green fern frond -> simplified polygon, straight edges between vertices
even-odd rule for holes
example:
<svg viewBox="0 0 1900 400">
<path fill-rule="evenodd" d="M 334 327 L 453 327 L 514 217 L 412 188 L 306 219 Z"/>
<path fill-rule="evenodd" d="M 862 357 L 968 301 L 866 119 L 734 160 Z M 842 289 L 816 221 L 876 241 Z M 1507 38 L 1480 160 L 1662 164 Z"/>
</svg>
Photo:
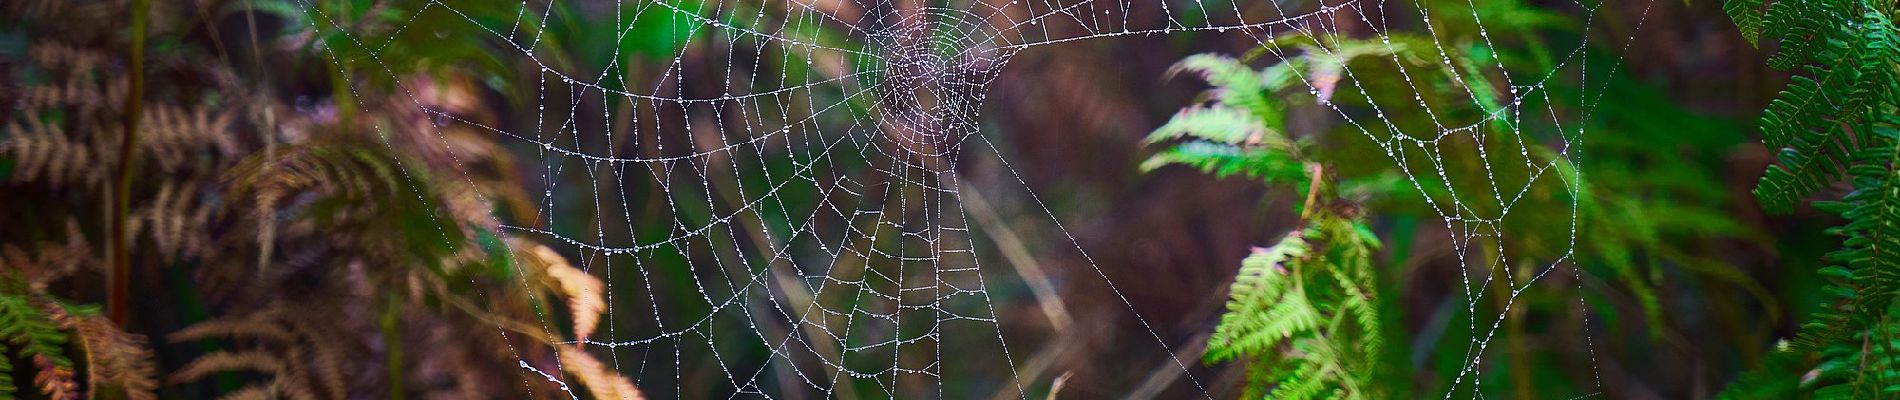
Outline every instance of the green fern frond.
<svg viewBox="0 0 1900 400">
<path fill-rule="evenodd" d="M 13 368 L 11 364 L 11 360 L 0 360 L 0 398 L 4 398 L 9 399 L 14 398 L 19 388 L 14 383 L 12 377 Z M 0 354 L 4 354 L 5 347 L 0 347 Z"/>
<path fill-rule="evenodd" d="M 1811 59 L 1818 59 L 1815 53 L 1826 45 L 1835 33 L 1839 31 L 1847 17 L 1859 13 L 1848 10 L 1859 5 L 1856 0 L 1790 0 L 1774 2 L 1768 6 L 1761 36 L 1779 38 L 1779 51 L 1769 57 L 1769 66 L 1779 69 L 1791 69 Z"/>
<path fill-rule="evenodd" d="M 1796 76 L 1769 106 L 1761 119 L 1764 145 L 1779 149 L 1777 164 L 1768 168 L 1754 192 L 1765 210 L 1790 213 L 1797 203 L 1837 181 L 1846 180 L 1853 190 L 1836 201 L 1815 201 L 1815 209 L 1841 215 L 1848 223 L 1828 231 L 1844 238 L 1842 248 L 1825 256 L 1830 265 L 1819 270 L 1825 303 L 1805 322 L 1787 350 L 1794 354 L 1819 358 L 1813 369 L 1800 373 L 1800 380 L 1765 378 L 1757 375 L 1791 373 L 1774 362 L 1748 376 L 1724 398 L 1759 398 L 1771 393 L 1803 392 L 1815 398 L 1875 398 L 1895 395 L 1897 344 L 1893 342 L 1896 297 L 1900 297 L 1900 116 L 1900 35 L 1887 14 L 1890 6 L 1861 0 L 1777 1 L 1769 5 L 1760 31 L 1761 37 L 1778 39 L 1780 50 L 1769 59 L 1772 67 L 1789 70 L 1805 63 L 1808 76 Z M 1725 7 L 1748 36 L 1756 3 L 1737 0 Z"/>
<path fill-rule="evenodd" d="M 1211 363 L 1243 358 L 1265 370 L 1250 374 L 1253 388 L 1264 389 L 1266 397 L 1288 399 L 1377 397 L 1382 391 L 1373 379 L 1384 342 L 1380 325 L 1381 314 L 1376 301 L 1371 256 L 1380 243 L 1360 221 L 1322 212 L 1303 230 L 1289 234 L 1273 247 L 1257 249 L 1244 260 L 1231 290 L 1228 310 L 1210 338 L 1204 358 Z"/>
<path fill-rule="evenodd" d="M 1212 87 L 1209 92 L 1217 103 L 1225 107 L 1253 114 L 1261 122 L 1250 130 L 1263 126 L 1269 129 L 1277 129 L 1284 124 L 1284 113 L 1273 93 L 1287 86 L 1293 80 L 1285 64 L 1278 64 L 1263 71 L 1256 71 L 1241 61 L 1230 57 L 1214 54 L 1200 54 L 1187 57 L 1170 68 L 1166 75 L 1172 75 L 1183 72 L 1194 72 Z"/>
<path fill-rule="evenodd" d="M 1145 160 L 1140 167 L 1144 172 L 1171 165 L 1184 165 L 1193 167 L 1217 177 L 1225 177 L 1238 174 L 1272 183 L 1305 181 L 1308 177 L 1304 165 L 1283 152 L 1250 150 L 1238 146 L 1205 142 L 1186 142 L 1167 148 Z"/>
<path fill-rule="evenodd" d="M 58 367 L 72 368 L 72 361 L 63 353 L 67 337 L 47 315 L 42 309 L 34 304 L 29 293 L 8 288 L 0 291 L 0 339 L 8 343 L 19 355 L 29 357 L 45 357 Z M 9 280 L 8 286 L 17 286 L 17 280 Z"/>
<path fill-rule="evenodd" d="M 1196 106 L 1183 109 L 1175 114 L 1168 122 L 1155 130 L 1147 137 L 1146 142 L 1151 144 L 1186 137 L 1230 144 L 1257 143 L 1270 147 L 1287 148 L 1292 143 L 1284 136 L 1253 114 L 1243 110 L 1222 106 Z"/>
<path fill-rule="evenodd" d="M 1830 290 L 1835 306 L 1818 313 L 1795 339 L 1796 349 L 1819 352 L 1830 344 L 1847 340 L 1855 330 L 1863 328 L 1886 313 L 1900 289 L 1900 141 L 1895 140 L 1896 131 L 1890 127 L 1874 128 L 1871 142 L 1886 144 L 1886 152 L 1863 151 L 1856 157 L 1857 165 L 1849 168 L 1855 190 L 1838 202 L 1817 202 L 1817 208 L 1837 212 L 1850 222 L 1829 231 L 1846 237 L 1842 248 L 1827 255 L 1827 259 L 1841 264 L 1820 271 L 1843 290 Z"/>
<path fill-rule="evenodd" d="M 1208 362 L 1246 360 L 1249 397 L 1296 399 L 1327 398 L 1377 398 L 1384 390 L 1372 383 L 1384 342 L 1372 257 L 1380 242 L 1360 220 L 1339 215 L 1329 208 L 1315 208 L 1303 229 L 1288 235 L 1269 248 L 1258 248 L 1244 260 L 1232 286 L 1226 312 L 1210 337 L 1203 358 Z M 1174 66 L 1170 73 L 1193 72 L 1211 85 L 1208 104 L 1185 108 L 1147 137 L 1148 144 L 1169 144 L 1141 164 L 1144 171 L 1171 165 L 1187 165 L 1220 177 L 1241 174 L 1270 183 L 1292 183 L 1302 197 L 1310 187 L 1324 187 L 1331 205 L 1342 189 L 1306 184 L 1315 180 L 1314 162 L 1307 159 L 1301 142 L 1284 131 L 1286 104 L 1301 93 L 1280 93 L 1300 80 L 1314 89 L 1304 94 L 1321 103 L 1329 100 L 1348 61 L 1361 56 L 1392 53 L 1394 47 L 1376 41 L 1334 40 L 1324 44 L 1307 36 L 1278 39 L 1268 47 L 1298 48 L 1298 55 L 1258 70 L 1237 59 L 1215 55 L 1193 55 Z M 1361 187 L 1349 181 L 1339 187 Z"/>
<path fill-rule="evenodd" d="M 1232 286 L 1226 313 L 1209 340 L 1210 346 L 1205 356 L 1209 362 L 1219 362 L 1272 349 L 1280 341 L 1298 332 L 1316 327 L 1319 323 L 1319 315 L 1306 300 L 1304 294 L 1296 292 L 1288 263 L 1306 255 L 1309 248 L 1299 233 L 1288 235 L 1272 247 L 1256 250 L 1244 260 Z"/>
<path fill-rule="evenodd" d="M 1763 141 L 1768 147 L 1782 149 L 1777 156 L 1778 164 L 1770 167 L 1754 192 L 1764 208 L 1772 212 L 1790 212 L 1795 203 L 1840 177 L 1841 167 L 1848 161 L 1849 154 L 1857 150 L 1850 134 L 1834 119 L 1836 99 L 1848 99 L 1856 80 L 1853 68 L 1842 67 L 1831 69 L 1811 68 L 1816 77 L 1794 76 L 1787 88 L 1766 108 L 1761 119 Z"/>
<path fill-rule="evenodd" d="M 1809 321 L 1793 343 L 1799 351 L 1817 351 L 1847 339 L 1886 311 L 1900 289 L 1900 144 L 1893 112 L 1900 102 L 1896 97 L 1896 63 L 1900 63 L 1899 40 L 1892 23 L 1882 13 L 1870 12 L 1832 33 L 1823 52 L 1833 67 L 1810 66 L 1815 78 L 1796 77 L 1766 111 L 1762 120 L 1764 144 L 1782 148 L 1778 164 L 1770 167 L 1755 192 L 1766 210 L 1787 213 L 1796 202 L 1844 176 L 1855 189 L 1838 201 L 1814 203 L 1817 209 L 1840 214 L 1849 222 L 1830 231 L 1846 238 L 1841 249 L 1826 257 L 1841 266 L 1821 270 L 1824 275 L 1833 276 L 1832 301 Z M 1785 1 L 1774 4 L 1786 13 L 1834 14 L 1843 6 L 1830 2 L 1784 6 Z M 1780 28 L 1791 32 L 1814 28 L 1810 25 Z M 1783 37 L 1784 45 L 1804 37 Z M 1771 28 L 1787 22 L 1770 18 Z"/>
<path fill-rule="evenodd" d="M 1737 377 L 1735 382 L 1726 387 L 1717 397 L 1718 400 L 1780 399 L 1797 397 L 1802 381 L 1802 375 L 1809 367 L 1804 361 L 1801 354 L 1783 349 L 1768 354 L 1761 367 L 1744 373 Z"/>
<path fill-rule="evenodd" d="M 1745 40 L 1753 46 L 1759 46 L 1758 41 L 1763 28 L 1761 9 L 1763 5 L 1762 0 L 1729 0 L 1723 3 L 1723 9 L 1735 23 Z"/>
<path fill-rule="evenodd" d="M 1330 397 L 1325 395 L 1325 390 L 1329 387 L 1328 380 L 1323 377 L 1324 372 L 1322 365 L 1315 363 L 1297 363 L 1279 380 L 1277 385 L 1264 397 L 1275 399 L 1314 399 Z M 1330 355 L 1315 354 L 1315 346 L 1306 345 L 1305 341 L 1292 347 L 1306 353 L 1302 356 L 1316 358 Z"/>
<path fill-rule="evenodd" d="M 38 368 L 55 368 L 70 372 L 74 365 L 64 352 L 64 347 L 68 339 L 67 334 L 61 331 L 45 309 L 35 304 L 35 296 L 17 275 L 0 276 L 0 398 L 13 398 L 19 389 L 12 380 L 11 374 L 14 368 L 12 362 L 23 359 L 44 360 Z"/>
<path fill-rule="evenodd" d="M 1188 139 L 1165 147 L 1140 165 L 1144 172 L 1171 165 L 1188 165 L 1222 177 L 1240 174 L 1270 182 L 1297 182 L 1307 179 L 1303 163 L 1296 160 L 1298 145 L 1282 131 L 1284 115 L 1281 105 L 1272 94 L 1292 82 L 1289 63 L 1281 63 L 1258 72 L 1239 60 L 1221 55 L 1201 54 L 1186 58 L 1171 68 L 1169 74 L 1191 71 L 1213 86 L 1209 91 L 1213 103 L 1184 108 L 1146 138 L 1147 144 L 1161 144 L 1180 139 Z"/>
</svg>

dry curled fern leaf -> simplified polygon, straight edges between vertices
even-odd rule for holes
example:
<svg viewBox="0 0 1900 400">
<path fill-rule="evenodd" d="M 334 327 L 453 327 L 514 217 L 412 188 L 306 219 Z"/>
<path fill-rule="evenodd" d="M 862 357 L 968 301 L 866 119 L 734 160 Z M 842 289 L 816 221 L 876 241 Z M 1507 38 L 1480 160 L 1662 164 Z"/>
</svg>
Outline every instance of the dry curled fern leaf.
<svg viewBox="0 0 1900 400">
<path fill-rule="evenodd" d="M 72 367 L 59 365 L 50 358 L 43 355 L 35 355 L 32 360 L 37 370 L 34 380 L 35 385 L 48 399 L 59 400 L 77 400 L 81 398 L 82 394 Z"/>
<path fill-rule="evenodd" d="M 96 308 L 69 306 L 45 293 L 46 286 L 81 268 L 98 265 L 76 222 L 68 220 L 66 244 L 42 243 L 32 252 L 10 244 L 0 251 L 0 291 L 0 399 L 19 390 L 9 379 L 14 360 L 30 360 L 34 370 L 32 386 L 49 399 L 76 399 L 85 396 L 77 372 L 84 366 L 86 387 L 118 387 L 129 400 L 154 400 L 157 386 L 151 352 L 141 336 L 127 334 L 99 315 Z M 79 352 L 69 354 L 68 342 L 77 342 Z M 75 356 L 83 356 L 82 363 L 74 363 Z"/>
<path fill-rule="evenodd" d="M 576 340 L 585 341 L 596 328 L 606 305 L 602 296 L 605 287 L 601 281 L 586 272 L 572 266 L 557 252 L 543 245 L 517 240 L 514 248 L 526 250 L 524 260 L 535 271 L 539 271 L 545 280 L 543 284 L 566 298 Z"/>
<path fill-rule="evenodd" d="M 61 125 L 48 123 L 33 113 L 24 113 L 23 120 L 8 122 L 6 129 L 11 138 L 0 151 L 12 156 L 16 163 L 16 170 L 13 174 L 13 181 L 18 182 L 45 181 L 55 189 L 71 182 L 89 186 L 102 182 L 107 174 L 104 164 L 91 161 L 105 158 L 95 150 L 97 145 L 72 138 Z"/>
<path fill-rule="evenodd" d="M 609 368 L 578 345 L 559 345 L 559 353 L 563 371 L 574 377 L 587 388 L 592 397 L 598 399 L 640 400 L 645 398 L 630 380 Z"/>
<path fill-rule="evenodd" d="M 156 378 L 157 368 L 145 337 L 124 332 L 103 317 L 97 315 L 77 316 L 61 311 L 56 311 L 53 318 L 61 327 L 72 331 L 85 349 L 88 381 L 96 386 L 101 385 L 119 388 L 128 400 L 152 400 L 157 398 L 156 393 L 159 383 Z"/>
<path fill-rule="evenodd" d="M 49 284 L 66 277 L 85 268 L 95 268 L 100 263 L 76 220 L 68 219 L 66 225 L 66 243 L 41 242 L 32 251 L 13 244 L 0 246 L 0 272 L 18 273 L 30 292 L 42 293 Z"/>
<path fill-rule="evenodd" d="M 168 340 L 175 342 L 220 338 L 255 341 L 254 347 L 245 350 L 214 352 L 204 355 L 171 374 L 170 381 L 185 382 L 200 380 L 216 372 L 231 371 L 259 372 L 271 376 L 270 380 L 230 394 L 224 398 L 242 398 L 260 393 L 298 399 L 343 398 L 349 394 L 342 360 L 355 352 L 336 339 L 339 333 L 323 328 L 325 322 L 315 320 L 318 316 L 273 307 L 246 314 L 221 318 L 199 323 L 169 335 Z"/>
<path fill-rule="evenodd" d="M 174 172 L 187 167 L 196 160 L 194 155 L 205 149 L 215 149 L 225 155 L 235 155 L 240 151 L 234 135 L 230 134 L 234 115 L 227 112 L 214 112 L 203 109 L 189 109 L 173 105 L 159 104 L 143 112 L 141 125 L 142 131 L 139 139 L 140 155 L 152 158 L 164 172 Z"/>
<path fill-rule="evenodd" d="M 143 229 L 149 229 L 149 236 L 165 259 L 174 260 L 198 257 L 210 248 L 212 235 L 206 231 L 216 211 L 213 204 L 202 200 L 193 190 L 203 185 L 188 181 L 184 182 L 166 182 L 161 185 L 158 194 L 145 205 L 134 212 L 128 224 L 128 231 L 135 235 Z"/>
</svg>

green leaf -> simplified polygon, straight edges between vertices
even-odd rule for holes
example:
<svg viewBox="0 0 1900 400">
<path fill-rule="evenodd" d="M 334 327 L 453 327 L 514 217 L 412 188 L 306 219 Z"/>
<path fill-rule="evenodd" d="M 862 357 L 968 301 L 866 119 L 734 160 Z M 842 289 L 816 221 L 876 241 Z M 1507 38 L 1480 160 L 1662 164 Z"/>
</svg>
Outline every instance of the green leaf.
<svg viewBox="0 0 1900 400">
<path fill-rule="evenodd" d="M 1726 0 L 1723 5 L 1723 9 L 1732 19 L 1744 38 L 1752 46 L 1759 46 L 1758 41 L 1763 28 L 1762 13 L 1761 8 L 1763 4 L 1761 0 Z"/>
</svg>

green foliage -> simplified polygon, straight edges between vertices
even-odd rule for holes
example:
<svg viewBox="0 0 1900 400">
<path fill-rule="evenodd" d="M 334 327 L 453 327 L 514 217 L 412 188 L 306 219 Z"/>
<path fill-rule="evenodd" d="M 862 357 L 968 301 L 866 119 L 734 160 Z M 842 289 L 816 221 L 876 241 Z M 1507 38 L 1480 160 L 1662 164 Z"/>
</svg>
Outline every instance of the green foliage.
<svg viewBox="0 0 1900 400">
<path fill-rule="evenodd" d="M 1900 394 L 1900 343 L 1900 324 L 1889 319 L 1881 322 L 1876 329 L 1856 333 L 1850 341 L 1830 344 L 1819 352 L 1796 351 L 1785 343 L 1765 361 L 1761 368 L 1744 373 L 1717 398 L 1727 400 L 1809 398 L 1829 399 L 1891 398 Z"/>
<path fill-rule="evenodd" d="M 38 297 L 30 291 L 18 276 L 11 275 L 0 278 L 0 399 L 13 398 L 19 388 L 12 381 L 12 363 L 24 360 L 46 360 L 53 367 L 70 371 L 73 366 L 71 359 L 64 353 L 68 335 L 60 329 L 44 309 L 35 303 Z"/>
<path fill-rule="evenodd" d="M 42 310 L 34 305 L 29 294 L 19 290 L 6 290 L 0 293 L 0 335 L 16 350 L 18 355 L 28 357 L 40 356 L 50 359 L 57 365 L 71 367 L 71 360 L 64 355 L 63 350 L 67 337 Z"/>
<path fill-rule="evenodd" d="M 1214 100 L 1211 104 L 1191 106 L 1182 110 L 1148 136 L 1146 143 L 1152 145 L 1169 143 L 1185 137 L 1189 140 L 1165 148 L 1142 164 L 1142 170 L 1149 171 L 1170 165 L 1188 165 L 1222 177 L 1238 174 L 1272 183 L 1300 182 L 1306 179 L 1305 167 L 1297 160 L 1298 146 L 1283 133 L 1282 108 L 1278 99 L 1266 95 L 1285 89 L 1292 79 L 1287 63 L 1257 72 L 1238 60 L 1222 56 L 1205 54 L 1188 57 L 1176 65 L 1170 72 L 1188 71 L 1197 73 L 1213 86 Z"/>
<path fill-rule="evenodd" d="M 1360 220 L 1322 213 L 1303 230 L 1291 233 L 1271 248 L 1258 249 L 1244 260 L 1232 288 L 1226 312 L 1210 338 L 1205 358 L 1209 362 L 1248 359 L 1249 397 L 1297 399 L 1318 398 L 1383 398 L 1389 386 L 1376 380 L 1383 343 L 1372 256 L 1380 242 Z"/>
<path fill-rule="evenodd" d="M 1623 73 L 1599 80 L 1596 65 L 1614 64 L 1588 48 L 1564 63 L 1554 59 L 1545 40 L 1568 37 L 1549 33 L 1580 30 L 1572 19 L 1511 0 L 1434 6 L 1427 11 L 1440 26 L 1431 36 L 1395 31 L 1371 39 L 1334 35 L 1283 35 L 1243 59 L 1204 55 L 1183 59 L 1172 72 L 1192 72 L 1211 86 L 1204 103 L 1186 107 L 1147 138 L 1161 148 L 1143 164 L 1144 171 L 1180 164 L 1219 176 L 1241 176 L 1289 188 L 1308 201 L 1297 210 L 1308 224 L 1324 224 L 1334 213 L 1427 216 L 1452 210 L 1465 218 L 1504 218 L 1480 229 L 1509 232 L 1480 247 L 1502 250 L 1475 263 L 1517 259 L 1513 265 L 1475 265 L 1501 274 L 1536 270 L 1533 261 L 1566 260 L 1588 277 L 1613 284 L 1598 294 L 1640 306 L 1644 330 L 1654 340 L 1674 329 L 1666 316 L 1675 305 L 1658 288 L 1679 284 L 1664 278 L 1684 275 L 1725 285 L 1688 284 L 1713 292 L 1739 288 L 1765 304 L 1773 295 L 1750 275 L 1715 256 L 1724 240 L 1759 240 L 1760 233 L 1730 217 L 1721 156 L 1739 143 L 1730 121 L 1702 116 L 1668 101 L 1667 95 Z M 1304 234 L 1249 258 L 1234 288 L 1235 299 L 1210 345 L 1209 361 L 1246 360 L 1253 394 L 1287 397 L 1310 385 L 1354 387 L 1325 368 L 1369 361 L 1376 351 L 1341 359 L 1312 343 L 1359 346 L 1378 335 L 1334 334 L 1323 321 L 1358 310 L 1341 302 L 1339 283 L 1320 284 L 1321 296 L 1286 264 L 1337 267 L 1309 254 L 1337 247 L 1344 236 Z M 1502 352 L 1515 369 L 1505 379 L 1487 379 L 1484 387 L 1445 389 L 1482 397 L 1502 384 L 1518 386 L 1520 396 L 1563 378 L 1542 372 L 1566 361 L 1529 356 L 1534 350 L 1513 347 Z M 1562 74 L 1564 64 L 1592 64 L 1589 88 L 1570 88 L 1553 78 L 1526 94 L 1521 77 Z M 1454 375 L 1471 360 L 1444 342 L 1418 342 L 1413 352 L 1436 356 L 1440 374 Z M 1742 303 L 1722 295 L 1694 304 L 1720 318 L 1749 319 Z M 1529 291 L 1517 301 L 1535 314 L 1576 312 L 1551 306 L 1571 301 Z M 1350 368 L 1346 378 L 1399 375 L 1404 364 L 1387 361 Z M 1428 152 L 1409 141 L 1442 135 L 1445 126 L 1478 126 L 1484 134 L 1442 136 Z M 1534 336 L 1551 327 L 1528 323 L 1503 326 L 1508 337 Z M 1291 115 L 1332 117 L 1336 113 L 1351 121 L 1318 124 Z M 1255 70 L 1247 60 L 1270 54 L 1277 61 Z M 1397 313 L 1372 307 L 1368 323 Z M 1481 19 L 1495 41 L 1480 37 L 1475 19 Z M 1496 186 L 1522 188 L 1523 193 L 1494 194 Z M 1588 165 L 1572 164 L 1578 153 L 1591 155 Z M 1378 279 L 1354 281 L 1369 289 Z M 1574 140 L 1579 132 L 1592 132 L 1587 140 Z M 1395 163 L 1373 162 L 1382 153 Z M 1401 394 L 1408 385 L 1385 385 Z M 1623 331 L 1612 316 L 1611 332 Z M 1497 307 L 1473 312 L 1503 313 Z M 1349 331 L 1373 325 L 1348 324 Z M 1294 286 L 1310 291 L 1292 296 Z M 1606 93 L 1578 95 L 1580 89 Z M 1580 122 L 1564 114 L 1586 115 Z"/>
<path fill-rule="evenodd" d="M 1758 2 L 1735 1 L 1725 7 L 1746 36 L 1758 31 L 1765 38 L 1778 39 L 1779 50 L 1769 58 L 1770 66 L 1780 69 L 1804 68 L 1765 110 L 1760 122 L 1765 146 L 1779 150 L 1776 164 L 1769 167 L 1754 192 L 1764 208 L 1772 212 L 1790 213 L 1796 204 L 1838 181 L 1846 180 L 1853 190 L 1837 200 L 1813 202 L 1815 209 L 1841 215 L 1847 223 L 1828 232 L 1845 237 L 1842 248 L 1825 256 L 1833 264 L 1819 271 L 1826 279 L 1826 303 L 1810 316 L 1783 357 L 1812 358 L 1816 366 L 1791 385 L 1784 375 L 1778 384 L 1765 384 L 1789 361 L 1776 361 L 1746 377 L 1725 395 L 1732 398 L 1761 398 L 1778 389 L 1820 397 L 1889 397 L 1900 391 L 1893 366 L 1895 299 L 1900 290 L 1900 139 L 1900 34 L 1892 23 L 1892 3 L 1852 0 L 1774 1 L 1763 14 Z"/>
<path fill-rule="evenodd" d="M 1892 129 L 1895 88 L 1894 62 L 1900 59 L 1900 47 L 1892 23 L 1881 13 L 1870 12 L 1855 20 L 1856 28 L 1829 26 L 1836 32 L 1825 38 L 1790 37 L 1781 41 L 1783 49 L 1770 60 L 1814 59 L 1807 76 L 1797 75 L 1764 112 L 1761 123 L 1764 145 L 1780 150 L 1777 164 L 1768 170 L 1756 192 L 1764 207 L 1773 212 L 1789 212 L 1795 203 L 1847 174 L 1855 175 L 1852 166 L 1876 164 L 1892 157 L 1884 157 L 1892 143 L 1881 131 Z M 1805 31 L 1820 23 L 1806 20 L 1779 21 L 1771 7 L 1769 27 L 1785 23 L 1808 27 L 1797 29 Z M 1777 2 L 1776 7 L 1800 2 Z M 1819 11 L 1803 13 L 1785 12 L 1780 14 L 1814 14 Z M 1797 51 L 1806 51 L 1813 54 L 1795 56 Z M 1805 48 L 1819 42 L 1820 49 Z"/>
<path fill-rule="evenodd" d="M 1762 31 L 1762 16 L 1759 11 L 1763 4 L 1762 0 L 1728 0 L 1723 5 L 1724 11 L 1731 16 L 1745 39 L 1752 45 L 1757 45 Z"/>
<path fill-rule="evenodd" d="M 521 30 L 511 26 L 522 13 L 541 14 L 536 10 L 526 9 L 526 5 L 497 2 L 458 4 L 451 8 L 425 0 L 325 0 L 309 1 L 263 0 L 227 3 L 221 12 L 228 14 L 252 12 L 284 19 L 289 37 L 305 39 L 299 44 L 307 49 L 306 56 L 319 58 L 333 64 L 326 67 L 339 71 L 361 70 L 367 73 L 358 77 L 383 85 L 392 84 L 389 78 L 418 72 L 437 73 L 459 70 L 493 76 L 502 75 L 511 69 L 506 60 L 496 55 L 515 52 L 511 45 L 493 40 L 495 33 L 519 30 L 518 36 L 556 43 L 555 38 L 536 29 Z"/>
<path fill-rule="evenodd" d="M 1729 400 L 1784 398 L 1798 397 L 1804 372 L 1807 368 L 1800 355 L 1785 349 L 1779 349 L 1767 357 L 1761 368 L 1746 372 L 1740 376 L 1718 396 L 1718 399 Z"/>
<path fill-rule="evenodd" d="M 1319 56 L 1291 59 L 1257 71 L 1236 59 L 1213 55 L 1194 55 L 1178 63 L 1173 71 L 1193 71 L 1212 85 L 1210 104 L 1187 107 L 1149 135 L 1148 144 L 1170 144 L 1142 164 L 1145 171 L 1176 164 L 1191 166 L 1219 176 L 1242 175 L 1269 183 L 1291 185 L 1310 200 L 1299 208 L 1308 225 L 1269 248 L 1258 248 L 1243 261 L 1231 289 L 1226 312 L 1210 338 L 1204 357 L 1208 363 L 1244 360 L 1249 383 L 1245 397 L 1295 399 L 1326 398 L 1385 398 L 1392 387 L 1379 381 L 1384 353 L 1378 285 L 1372 256 L 1381 243 L 1360 218 L 1342 215 L 1356 212 L 1356 207 L 1338 198 L 1339 191 L 1329 191 L 1322 203 L 1311 190 L 1325 189 L 1322 163 L 1310 161 L 1303 145 L 1284 134 L 1285 99 L 1279 94 L 1296 80 L 1296 73 L 1337 74 L 1351 54 L 1311 52 Z M 1362 181 L 1349 181 L 1343 188 L 1367 186 Z"/>
<path fill-rule="evenodd" d="M 12 375 L 13 369 L 11 365 L 11 360 L 0 361 L 0 398 L 13 398 L 18 388 L 13 382 Z"/>
<path fill-rule="evenodd" d="M 1140 165 L 1144 172 L 1172 165 L 1190 166 L 1220 177 L 1238 175 L 1260 180 L 1269 184 L 1292 184 L 1300 196 L 1307 196 L 1312 171 L 1321 164 L 1311 161 L 1316 143 L 1309 139 L 1295 139 L 1286 133 L 1285 114 L 1294 100 L 1287 90 L 1299 84 L 1301 76 L 1338 76 L 1345 62 L 1358 57 L 1386 54 L 1362 41 L 1338 50 L 1320 51 L 1310 43 L 1294 44 L 1308 50 L 1307 56 L 1292 58 L 1260 70 L 1253 69 L 1240 60 L 1225 56 L 1206 54 L 1191 56 L 1176 64 L 1169 73 L 1191 72 L 1210 83 L 1209 102 L 1184 108 L 1146 138 L 1146 144 L 1165 146 Z M 1349 176 L 1339 182 L 1339 191 L 1352 194 L 1375 193 L 1387 194 L 1403 189 L 1390 175 L 1374 174 L 1367 176 Z"/>
</svg>

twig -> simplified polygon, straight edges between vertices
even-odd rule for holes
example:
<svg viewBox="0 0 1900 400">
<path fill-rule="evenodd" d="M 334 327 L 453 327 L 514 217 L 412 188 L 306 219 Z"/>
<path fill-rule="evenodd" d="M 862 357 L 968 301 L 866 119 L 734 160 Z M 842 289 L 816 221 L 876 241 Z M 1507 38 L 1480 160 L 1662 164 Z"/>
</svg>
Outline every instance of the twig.
<svg viewBox="0 0 1900 400">
<path fill-rule="evenodd" d="M 1067 371 L 1055 379 L 1052 384 L 1049 392 L 1045 399 L 1046 400 L 1056 400 L 1058 395 L 1068 381 L 1073 376 L 1073 371 Z"/>
<path fill-rule="evenodd" d="M 1005 224 L 1000 216 L 987 202 L 978 190 L 972 185 L 962 185 L 959 189 L 962 193 L 959 199 L 965 208 L 982 227 L 985 233 L 998 247 L 1001 254 L 1025 281 L 1038 301 L 1040 307 L 1057 332 L 1066 332 L 1073 322 L 1052 281 L 1014 231 Z"/>
<path fill-rule="evenodd" d="M 1318 200 L 1318 194 L 1321 188 L 1324 172 L 1324 168 L 1322 164 L 1314 163 L 1307 163 L 1306 166 L 1310 174 L 1307 194 L 1303 203 L 1300 220 L 1305 221 L 1309 220 L 1313 212 L 1312 211 Z"/>
<path fill-rule="evenodd" d="M 110 192 L 114 207 L 108 218 L 109 251 L 111 262 L 111 270 L 108 276 L 107 304 L 108 316 L 115 325 L 125 327 L 129 321 L 130 242 L 126 229 L 129 217 L 129 202 L 132 178 L 132 164 L 136 152 L 144 91 L 144 53 L 150 0 L 132 0 L 132 25 L 129 72 L 130 86 L 122 119 L 124 131 L 120 145 L 120 156 L 116 188 Z"/>
<path fill-rule="evenodd" d="M 1180 360 L 1174 359 L 1174 355 L 1168 355 L 1163 361 L 1159 363 L 1152 369 L 1147 378 L 1124 398 L 1129 400 L 1138 399 L 1151 399 L 1156 397 L 1188 371 L 1181 368 Z M 1179 354 L 1202 354 L 1206 347 L 1208 337 L 1212 332 L 1204 332 L 1187 341 L 1185 346 L 1178 348 L 1182 350 Z"/>
</svg>

